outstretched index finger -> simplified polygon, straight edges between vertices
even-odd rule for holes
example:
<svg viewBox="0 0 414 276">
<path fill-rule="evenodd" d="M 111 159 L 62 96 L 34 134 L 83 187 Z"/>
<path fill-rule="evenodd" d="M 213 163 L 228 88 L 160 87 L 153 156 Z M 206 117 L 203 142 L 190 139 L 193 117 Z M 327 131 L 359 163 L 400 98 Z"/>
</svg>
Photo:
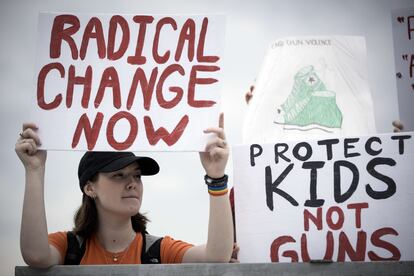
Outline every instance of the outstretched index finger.
<svg viewBox="0 0 414 276">
<path fill-rule="evenodd" d="M 225 113 L 221 112 L 219 118 L 219 127 L 224 129 L 224 114 Z"/>
</svg>

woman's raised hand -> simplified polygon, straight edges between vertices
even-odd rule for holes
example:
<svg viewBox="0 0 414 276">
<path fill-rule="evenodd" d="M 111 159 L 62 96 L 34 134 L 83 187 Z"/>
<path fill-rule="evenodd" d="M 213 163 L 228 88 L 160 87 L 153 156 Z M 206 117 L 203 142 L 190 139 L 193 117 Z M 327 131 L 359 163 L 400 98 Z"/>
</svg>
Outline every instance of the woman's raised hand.
<svg viewBox="0 0 414 276">
<path fill-rule="evenodd" d="M 205 170 L 207 175 L 212 178 L 220 178 L 224 176 L 225 169 L 229 154 L 229 149 L 227 143 L 225 139 L 224 126 L 224 115 L 225 114 L 221 113 L 219 119 L 219 127 L 211 127 L 204 130 L 204 133 L 215 133 L 217 137 L 215 137 L 208 142 L 206 146 L 205 152 L 200 152 L 200 156 L 201 162 Z"/>
<path fill-rule="evenodd" d="M 15 150 L 18 156 L 22 162 L 26 170 L 33 169 L 44 168 L 45 163 L 47 154 L 46 150 L 39 150 L 38 148 L 41 144 L 40 139 L 37 133 L 38 127 L 33 123 L 24 123 L 20 134 L 15 146 Z"/>
</svg>

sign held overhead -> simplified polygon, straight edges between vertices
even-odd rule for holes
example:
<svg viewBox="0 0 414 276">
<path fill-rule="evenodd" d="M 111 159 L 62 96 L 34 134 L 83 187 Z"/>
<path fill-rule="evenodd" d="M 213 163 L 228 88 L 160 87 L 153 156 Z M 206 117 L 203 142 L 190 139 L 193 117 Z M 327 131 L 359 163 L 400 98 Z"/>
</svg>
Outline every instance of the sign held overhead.
<svg viewBox="0 0 414 276">
<path fill-rule="evenodd" d="M 102 150 L 203 150 L 207 138 L 201 130 L 216 124 L 219 110 L 220 96 L 221 50 L 224 36 L 223 29 L 225 19 L 221 16 L 183 16 L 54 14 L 40 13 L 36 70 L 35 69 L 36 104 L 32 110 L 33 120 L 39 125 L 43 148 L 49 149 Z"/>
</svg>

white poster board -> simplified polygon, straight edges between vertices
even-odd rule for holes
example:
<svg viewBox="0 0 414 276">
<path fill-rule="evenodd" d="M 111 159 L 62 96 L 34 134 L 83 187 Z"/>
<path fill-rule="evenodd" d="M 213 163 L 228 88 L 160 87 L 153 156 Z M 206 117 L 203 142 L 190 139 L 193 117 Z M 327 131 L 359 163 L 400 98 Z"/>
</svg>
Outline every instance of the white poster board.
<svg viewBox="0 0 414 276">
<path fill-rule="evenodd" d="M 414 103 L 414 7 L 410 9 L 396 10 L 392 12 L 392 24 L 394 44 L 394 56 L 395 60 L 396 74 L 400 119 L 404 125 L 404 130 L 414 131 L 414 111 L 413 107 Z"/>
<path fill-rule="evenodd" d="M 414 224 L 414 187 L 413 183 L 414 175 L 414 132 L 401 134 L 384 134 L 373 136 L 357 136 L 319 140 L 281 141 L 269 144 L 252 144 L 233 147 L 236 231 L 237 241 L 240 247 L 239 258 L 240 262 L 270 262 L 347 261 L 414 260 L 414 234 L 412 228 Z"/>
<path fill-rule="evenodd" d="M 202 151 L 208 138 L 202 131 L 208 127 L 217 125 L 220 106 L 220 88 L 224 31 L 224 16 L 197 15 L 193 16 L 177 15 L 120 15 L 98 14 L 66 14 L 40 13 L 39 20 L 37 46 L 37 56 L 34 81 L 35 87 L 32 115 L 32 121 L 38 124 L 43 148 L 55 150 L 122 150 L 145 151 Z"/>
<path fill-rule="evenodd" d="M 366 67 L 366 52 L 365 41 L 364 37 L 346 36 L 308 36 L 283 38 L 275 41 L 270 45 L 255 86 L 254 95 L 249 105 L 247 114 L 244 121 L 243 141 L 247 143 L 260 142 L 269 142 L 278 139 L 302 139 L 305 134 L 307 138 L 334 137 L 339 136 L 369 134 L 376 132 L 371 95 L 368 85 Z"/>
</svg>

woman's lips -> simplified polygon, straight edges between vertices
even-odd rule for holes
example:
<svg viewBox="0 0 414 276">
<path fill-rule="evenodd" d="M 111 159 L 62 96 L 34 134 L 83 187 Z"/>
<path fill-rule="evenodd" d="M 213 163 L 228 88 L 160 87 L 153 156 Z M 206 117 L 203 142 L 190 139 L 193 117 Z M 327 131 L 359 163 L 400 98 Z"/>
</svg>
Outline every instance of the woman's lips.
<svg viewBox="0 0 414 276">
<path fill-rule="evenodd" d="M 139 197 L 137 196 L 125 196 L 121 198 L 129 199 L 127 198 L 139 199 Z"/>
</svg>

